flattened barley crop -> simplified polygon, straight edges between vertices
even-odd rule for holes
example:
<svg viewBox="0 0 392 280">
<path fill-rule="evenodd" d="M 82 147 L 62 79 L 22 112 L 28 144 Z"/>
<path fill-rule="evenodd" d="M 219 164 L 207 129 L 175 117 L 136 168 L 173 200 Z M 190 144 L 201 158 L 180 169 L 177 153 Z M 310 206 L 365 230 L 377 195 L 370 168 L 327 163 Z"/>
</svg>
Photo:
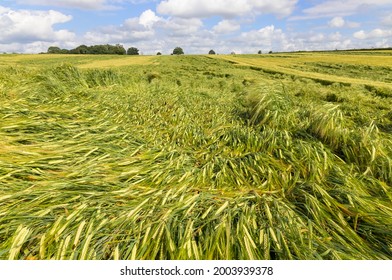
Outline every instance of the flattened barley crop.
<svg viewBox="0 0 392 280">
<path fill-rule="evenodd" d="M 159 57 L 160 65 L 151 65 L 104 69 L 80 69 L 70 64 L 45 66 L 45 62 L 36 61 L 41 69 L 1 66 L 0 78 L 0 259 L 392 259 L 392 138 L 389 130 L 391 100 L 372 94 L 365 88 L 321 84 L 301 78 L 281 77 L 234 66 L 227 62 L 204 57 Z M 327 100 L 325 96 L 333 93 L 341 97 Z"/>
</svg>

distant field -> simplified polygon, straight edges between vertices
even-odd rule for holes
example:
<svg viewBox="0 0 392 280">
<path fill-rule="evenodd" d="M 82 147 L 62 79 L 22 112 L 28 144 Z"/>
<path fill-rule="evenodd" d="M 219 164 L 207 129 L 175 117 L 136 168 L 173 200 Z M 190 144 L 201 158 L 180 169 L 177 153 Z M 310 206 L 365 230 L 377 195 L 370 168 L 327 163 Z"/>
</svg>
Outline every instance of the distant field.
<svg viewBox="0 0 392 280">
<path fill-rule="evenodd" d="M 366 52 L 294 53 L 257 55 L 175 56 L 90 56 L 68 55 L 0 55 L 0 259 L 312 259 L 392 259 L 392 97 L 391 78 L 392 52 Z"/>
<path fill-rule="evenodd" d="M 149 56 L 130 56 L 108 55 L 73 55 L 51 54 L 40 54 L 38 55 L 0 55 L 1 60 L 0 63 L 0 67 L 9 66 L 20 66 L 33 67 L 52 66 L 61 63 L 71 63 L 82 68 L 103 68 L 124 66 L 131 65 L 143 65 L 153 63 L 155 57 Z"/>
<path fill-rule="evenodd" d="M 392 51 L 390 52 L 375 52 L 372 54 L 359 52 L 355 53 L 351 52 L 347 53 L 343 52 L 317 53 L 272 54 L 260 56 L 253 55 L 251 56 L 218 56 L 220 58 L 242 65 L 257 67 L 261 70 L 308 78 L 340 83 L 357 84 L 365 84 L 391 88 L 392 76 Z"/>
</svg>

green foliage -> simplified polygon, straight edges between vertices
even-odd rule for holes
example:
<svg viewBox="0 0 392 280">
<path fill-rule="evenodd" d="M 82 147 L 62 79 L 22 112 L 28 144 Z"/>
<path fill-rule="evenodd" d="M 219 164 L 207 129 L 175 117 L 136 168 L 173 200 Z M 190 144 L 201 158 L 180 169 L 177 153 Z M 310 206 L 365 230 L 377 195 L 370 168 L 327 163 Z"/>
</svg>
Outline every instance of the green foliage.
<svg viewBox="0 0 392 280">
<path fill-rule="evenodd" d="M 184 53 L 183 49 L 180 47 L 176 47 L 175 49 L 174 47 L 173 54 L 174 55 L 183 55 Z"/>
<path fill-rule="evenodd" d="M 387 66 L 381 65 L 380 66 L 374 65 L 357 65 L 345 63 L 337 63 L 315 62 L 309 62 L 302 65 L 296 65 L 295 68 L 318 73 L 347 76 L 347 77 L 367 79 L 371 78 L 373 80 L 387 82 L 391 82 L 392 79 L 389 73 L 392 71 L 392 68 Z"/>
<path fill-rule="evenodd" d="M 90 52 L 90 50 L 88 46 L 84 45 L 81 45 L 79 46 L 74 49 L 70 50 L 70 53 L 75 54 L 89 54 Z"/>
<path fill-rule="evenodd" d="M 211 49 L 208 54 L 211 55 L 215 55 L 216 54 L 214 50 Z"/>
<path fill-rule="evenodd" d="M 326 97 L 326 101 L 331 102 L 341 102 L 341 99 L 334 93 L 328 93 Z"/>
<path fill-rule="evenodd" d="M 147 80 L 150 84 L 154 79 L 159 79 L 161 77 L 159 73 L 154 72 L 152 73 L 147 74 Z"/>
<path fill-rule="evenodd" d="M 130 47 L 129 49 L 128 47 L 127 54 L 128 55 L 139 55 L 139 50 L 135 47 Z"/>
<path fill-rule="evenodd" d="M 112 54 L 123 55 L 127 54 L 123 46 L 119 44 L 113 45 L 105 44 L 107 45 L 95 45 L 91 46 L 81 45 L 75 48 L 76 49 L 67 50 L 65 49 L 61 50 L 57 47 L 49 47 L 48 52 L 48 53 L 69 54 L 67 53 L 74 54 Z"/>
<path fill-rule="evenodd" d="M 51 46 L 50 48 L 49 46 L 47 53 L 54 54 L 56 54 L 61 53 L 61 49 L 60 48 L 55 46 Z"/>
<path fill-rule="evenodd" d="M 386 130 L 392 123 L 392 98 L 375 95 L 376 90 L 387 92 L 381 88 L 367 89 L 363 86 L 323 85 L 314 80 L 301 77 L 258 71 L 210 56 L 155 57 L 155 64 L 102 69 L 81 69 L 76 66 L 81 58 L 62 56 L 56 62 L 44 56 L 15 66 L 0 66 L 0 242 L 0 259 L 244 259 L 392 259 L 392 135 Z M 68 57 L 68 63 L 59 64 Z"/>
</svg>

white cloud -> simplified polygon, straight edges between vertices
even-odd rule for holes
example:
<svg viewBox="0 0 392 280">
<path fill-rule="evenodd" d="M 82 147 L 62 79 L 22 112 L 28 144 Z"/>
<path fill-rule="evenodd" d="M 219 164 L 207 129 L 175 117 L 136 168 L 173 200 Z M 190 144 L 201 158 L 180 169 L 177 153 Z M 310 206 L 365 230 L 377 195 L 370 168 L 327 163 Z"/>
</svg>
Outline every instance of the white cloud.
<svg viewBox="0 0 392 280">
<path fill-rule="evenodd" d="M 281 29 L 276 29 L 274 25 L 270 25 L 265 27 L 258 30 L 252 30 L 248 32 L 243 32 L 240 36 L 236 41 L 240 43 L 245 46 L 256 48 L 261 48 L 267 50 L 288 50 L 290 47 L 287 37 Z"/>
<path fill-rule="evenodd" d="M 100 28 L 94 31 L 90 31 L 85 33 L 83 41 L 88 45 L 101 44 L 106 44 L 123 43 L 121 44 L 143 41 L 153 40 L 155 35 L 155 31 L 150 29 L 145 28 L 141 25 L 136 28 L 128 29 L 127 26 L 130 26 L 131 22 L 129 19 L 127 22 L 120 26 L 109 26 Z"/>
<path fill-rule="evenodd" d="M 392 16 L 386 13 L 378 18 L 380 25 L 364 28 L 347 36 L 347 28 L 359 27 L 359 23 L 349 21 L 350 18 L 343 15 L 332 15 L 326 22 L 331 29 L 321 28 L 295 28 L 295 24 L 285 30 L 278 28 L 273 24 L 256 29 L 251 27 L 257 15 L 265 13 L 281 15 L 291 12 L 297 1 L 275 1 L 237 0 L 218 0 L 214 1 L 198 0 L 168 0 L 160 2 L 169 6 L 162 6 L 168 10 L 162 14 L 149 9 L 143 12 L 138 16 L 126 19 L 120 24 L 115 25 L 99 26 L 78 36 L 63 28 L 56 28 L 56 24 L 66 23 L 72 20 L 72 16 L 55 11 L 39 11 L 17 10 L 0 6 L 0 52 L 39 52 L 46 51 L 49 46 L 56 45 L 62 48 L 72 49 L 81 44 L 93 45 L 98 44 L 113 44 L 120 43 L 127 47 L 135 46 L 142 52 L 146 54 L 155 54 L 159 51 L 165 54 L 171 53 L 174 47 L 181 46 L 186 53 L 208 53 L 209 49 L 213 49 L 218 53 L 255 53 L 259 50 L 265 52 L 270 50 L 277 51 L 318 50 L 361 48 L 376 46 L 388 46 L 392 41 L 391 27 L 392 23 Z M 117 6 L 129 2 L 134 2 L 139 0 L 117 0 L 85 1 L 81 0 L 78 7 L 86 9 L 97 9 L 111 5 Z M 203 19 L 210 16 L 219 16 L 223 17 L 216 25 L 211 28 L 204 24 Z M 76 6 L 76 1 L 56 0 L 57 5 L 64 4 Z M 44 3 L 49 3 L 45 0 L 29 0 Z M 282 10 L 278 12 L 279 5 L 286 5 Z M 174 4 L 178 5 L 179 9 L 174 11 Z M 347 0 L 350 4 L 355 2 L 351 0 Z M 335 0 L 326 2 L 340 2 Z M 310 20 L 309 25 L 315 23 Z M 375 1 L 380 5 L 381 1 Z M 362 3 L 367 1 L 358 0 Z"/>
<path fill-rule="evenodd" d="M 382 19 L 382 24 L 386 25 L 387 26 L 392 26 L 392 14 L 390 14 L 386 16 Z"/>
<path fill-rule="evenodd" d="M 328 23 L 329 27 L 334 28 L 344 28 L 342 27 L 349 28 L 357 28 L 361 25 L 359 23 L 355 22 L 347 21 L 342 17 L 335 17 L 330 21 Z"/>
<path fill-rule="evenodd" d="M 0 51 L 10 53 L 14 52 L 21 53 L 30 53 L 34 54 L 35 53 L 46 52 L 47 49 L 51 46 L 57 46 L 63 42 L 58 42 L 56 41 L 52 42 L 38 41 L 34 41 L 36 42 L 26 43 L 20 43 L 16 42 L 8 44 L 0 44 Z M 66 47 L 70 47 L 75 44 L 73 42 L 72 44 L 68 46 L 68 44 L 64 44 L 63 47 L 68 48 Z"/>
<path fill-rule="evenodd" d="M 213 16 L 221 16 L 225 18 L 230 18 L 252 14 L 274 14 L 280 16 L 287 16 L 292 13 L 298 0 L 276 0 L 272 1 L 268 0 L 213 0 L 215 1 L 207 0 L 164 0 L 157 7 L 157 11 L 161 14 L 187 18 L 197 17 L 198 18 L 205 18 Z"/>
<path fill-rule="evenodd" d="M 316 43 L 320 43 L 325 41 L 325 35 L 321 33 L 317 34 L 316 34 L 309 37 L 309 42 Z"/>
<path fill-rule="evenodd" d="M 264 52 L 271 50 L 274 51 L 296 51 L 303 50 L 307 51 L 316 50 L 323 50 L 346 49 L 355 47 L 350 38 L 344 37 L 341 33 L 337 32 L 329 34 L 323 33 L 306 32 L 302 33 L 290 32 L 286 32 L 272 25 L 256 30 L 252 30 L 248 32 L 244 32 L 237 38 L 233 40 L 233 48 L 236 46 L 241 48 L 244 53 L 255 53 L 260 49 Z"/>
<path fill-rule="evenodd" d="M 150 3 L 156 2 L 159 0 L 16 0 L 17 3 L 23 5 L 33 5 L 55 7 L 62 7 L 79 9 L 88 10 L 113 10 L 121 8 L 121 4 L 130 3 L 135 4 Z"/>
<path fill-rule="evenodd" d="M 230 33 L 233 32 L 240 30 L 241 26 L 237 23 L 233 21 L 227 20 L 223 20 L 213 27 L 213 31 L 217 33 L 224 34 Z"/>
<path fill-rule="evenodd" d="M 139 19 L 139 24 L 140 24 L 147 28 L 152 28 L 153 25 L 161 20 L 161 18 L 157 16 L 156 15 L 154 12 L 149 9 L 149 10 L 144 11 L 140 16 Z"/>
<path fill-rule="evenodd" d="M 384 39 L 375 43 L 375 48 L 389 48 L 391 47 L 391 43 L 387 41 L 389 40 L 386 39 Z"/>
<path fill-rule="evenodd" d="M 73 17 L 53 10 L 45 11 L 14 10 L 6 8 L 0 8 L 0 25 L 1 31 L 0 36 L 0 40 L 3 44 L 6 43 L 18 42 L 29 43 L 37 41 L 51 42 L 56 41 L 64 42 L 65 41 L 70 41 L 75 39 L 75 34 L 67 30 L 55 30 L 53 26 L 56 24 L 63 23 L 70 21 Z"/>
<path fill-rule="evenodd" d="M 158 2 L 160 0 L 115 0 L 118 2 L 128 2 L 133 4 L 137 4 L 150 3 Z"/>
<path fill-rule="evenodd" d="M 116 7 L 113 5 L 108 4 L 113 1 L 103 0 L 17 0 L 16 2 L 20 4 L 47 6 L 62 7 L 75 8 L 89 10 L 95 10 L 112 9 Z"/>
<path fill-rule="evenodd" d="M 0 14 L 2 14 L 10 11 L 11 9 L 6 7 L 0 6 Z"/>
<path fill-rule="evenodd" d="M 383 38 L 392 37 L 392 30 L 385 30 L 379 29 L 375 29 L 369 32 L 366 32 L 363 30 L 356 32 L 353 35 L 354 38 L 362 40 L 379 38 Z"/>
<path fill-rule="evenodd" d="M 203 26 L 203 22 L 199 19 L 172 18 L 166 19 L 159 17 L 151 10 L 147 10 L 138 17 L 126 19 L 123 24 L 116 26 L 107 26 L 95 29 L 97 30 L 87 32 L 84 36 L 84 41 L 90 45 L 95 44 L 118 43 L 126 45 L 133 45 L 137 44 L 138 48 L 148 53 L 156 53 L 157 50 L 162 51 L 168 44 L 183 43 L 187 41 L 192 40 L 196 37 L 201 41 L 205 40 L 206 35 L 197 37 L 201 31 L 201 27 Z M 165 50 L 168 51 L 168 46 Z"/>
<path fill-rule="evenodd" d="M 85 32 L 84 39 L 89 45 L 98 44 L 114 43 L 131 44 L 138 42 L 153 40 L 155 39 L 156 33 L 155 29 L 157 25 L 161 26 L 167 22 L 162 18 L 157 16 L 151 9 L 145 11 L 138 17 L 130 18 L 125 20 L 121 25 L 117 26 L 108 26 L 100 27 L 93 31 Z"/>
<path fill-rule="evenodd" d="M 317 18 L 326 17 L 340 17 L 352 15 L 362 11 L 365 12 L 370 8 L 378 8 L 388 6 L 392 6 L 391 0 L 335 0 L 328 0 L 309 8 L 303 10 L 304 16 L 295 16 L 290 19 L 297 20 Z"/>
<path fill-rule="evenodd" d="M 354 48 L 357 47 L 353 44 L 351 39 L 342 35 L 340 32 L 330 33 L 332 34 L 319 33 L 307 32 L 309 33 L 295 34 L 289 38 L 292 45 L 291 50 L 303 50 L 307 51 L 318 50 L 325 50 L 346 49 Z"/>
<path fill-rule="evenodd" d="M 362 25 L 360 23 L 356 22 L 347 21 L 345 27 L 350 28 L 358 28 Z"/>
<path fill-rule="evenodd" d="M 333 41 L 337 42 L 342 40 L 342 36 L 340 32 L 335 32 L 337 33 L 330 34 L 328 37 L 329 41 Z"/>
<path fill-rule="evenodd" d="M 203 20 L 196 18 L 182 18 L 174 17 L 164 18 L 157 16 L 152 10 L 147 10 L 137 17 L 126 19 L 122 24 L 109 26 L 100 27 L 92 31 L 86 32 L 83 37 L 83 42 L 88 45 L 99 44 L 113 44 L 118 43 L 123 44 L 125 48 L 132 46 L 136 47 L 142 52 L 146 54 L 155 54 L 159 51 L 165 54 L 171 53 L 176 46 L 182 46 L 186 53 L 207 53 L 211 48 L 215 48 L 218 44 L 214 33 L 203 28 Z"/>
<path fill-rule="evenodd" d="M 345 21 L 342 17 L 335 17 L 329 22 L 329 26 L 335 28 L 340 28 L 344 26 L 346 22 Z"/>
<path fill-rule="evenodd" d="M 199 32 L 203 26 L 203 24 L 202 20 L 195 18 L 188 19 L 184 18 L 170 18 L 166 20 L 161 22 L 160 23 L 158 28 L 162 30 L 166 34 L 173 37 L 190 37 L 195 35 L 195 33 Z"/>
<path fill-rule="evenodd" d="M 367 35 L 366 35 L 365 31 L 361 30 L 361 31 L 356 32 L 352 35 L 357 39 L 362 39 L 360 40 L 366 39 Z"/>
</svg>

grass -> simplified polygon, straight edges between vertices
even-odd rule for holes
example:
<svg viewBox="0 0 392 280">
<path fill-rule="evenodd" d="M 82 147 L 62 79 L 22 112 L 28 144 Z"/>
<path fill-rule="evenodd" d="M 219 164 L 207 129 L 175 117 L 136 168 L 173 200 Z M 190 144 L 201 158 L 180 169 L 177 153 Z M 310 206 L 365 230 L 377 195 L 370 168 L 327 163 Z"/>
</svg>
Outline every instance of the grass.
<svg viewBox="0 0 392 280">
<path fill-rule="evenodd" d="M 367 81 L 347 85 L 334 80 L 329 84 L 323 84 L 302 74 L 255 71 L 247 66 L 239 67 L 218 56 L 162 56 L 158 58 L 138 58 L 133 63 L 97 56 L 97 63 L 84 56 L 8 56 L 0 67 L 0 245 L 0 259 L 392 259 L 392 124 L 390 95 L 375 94 L 383 89 L 377 86 L 366 87 Z M 298 54 L 298 63 L 322 56 L 315 54 Z M 327 58 L 335 64 L 348 59 L 351 53 Z M 246 56 L 234 56 L 235 60 L 248 60 Z M 280 67 L 290 69 L 292 61 Z M 279 63 L 284 63 L 284 57 L 279 57 Z"/>
<path fill-rule="evenodd" d="M 390 77 L 389 71 L 392 60 L 391 52 L 383 53 L 375 52 L 371 55 L 358 53 L 352 54 L 344 52 L 330 53 L 303 53 L 285 54 L 234 56 L 216 56 L 215 58 L 225 59 L 240 66 L 247 66 L 256 71 L 263 71 L 272 74 L 308 78 L 325 85 L 329 85 L 333 83 L 340 83 L 344 85 L 364 85 L 388 88 L 391 92 Z"/>
<path fill-rule="evenodd" d="M 61 63 L 68 63 L 79 66 L 81 68 L 101 68 L 120 67 L 130 65 L 146 65 L 155 62 L 155 57 L 151 56 L 130 56 L 108 55 L 74 55 L 52 54 L 17 55 L 13 54 L 2 54 L 1 56 L 0 67 L 13 66 L 18 66 L 22 65 L 26 67 L 35 67 L 39 69 L 40 67 L 57 66 Z"/>
</svg>

